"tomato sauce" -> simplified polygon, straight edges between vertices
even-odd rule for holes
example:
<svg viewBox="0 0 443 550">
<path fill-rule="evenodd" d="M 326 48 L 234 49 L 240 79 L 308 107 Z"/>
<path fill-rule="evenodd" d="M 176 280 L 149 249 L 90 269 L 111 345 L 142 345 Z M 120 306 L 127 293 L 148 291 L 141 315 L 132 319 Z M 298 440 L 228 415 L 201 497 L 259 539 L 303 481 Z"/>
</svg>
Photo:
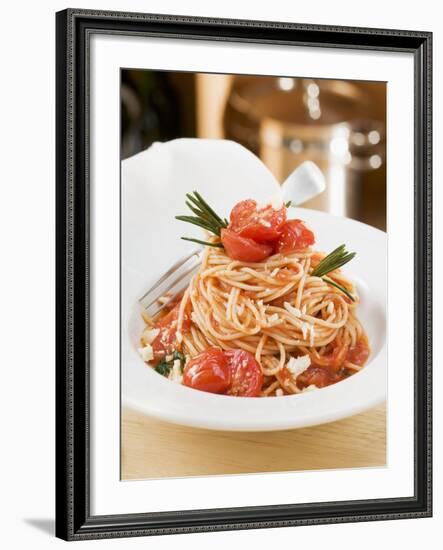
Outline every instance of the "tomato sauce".
<svg viewBox="0 0 443 550">
<path fill-rule="evenodd" d="M 177 297 L 177 300 L 174 300 L 174 305 L 168 307 L 168 310 L 159 317 L 153 328 L 158 328 L 160 331 L 156 338 L 152 341 L 152 346 L 154 354 L 154 359 L 152 363 L 154 366 L 166 356 L 171 354 L 180 347 L 177 338 L 177 323 L 180 305 L 181 301 L 181 297 Z M 191 329 L 191 306 L 190 301 L 186 304 L 181 333 L 185 334 Z"/>
<path fill-rule="evenodd" d="M 359 366 L 363 366 L 366 362 L 369 356 L 369 348 L 368 343 L 366 338 L 361 338 L 356 344 L 355 346 L 349 348 L 346 356 L 346 360 L 354 364 Z"/>
<path fill-rule="evenodd" d="M 358 372 L 345 364 L 348 362 L 358 366 L 363 366 L 368 359 L 370 350 L 366 336 L 362 336 L 355 346 L 343 348 L 333 348 L 331 353 L 321 357 L 321 359 L 313 358 L 311 366 L 297 377 L 297 386 L 301 389 L 313 385 L 322 388 L 343 380 Z"/>
</svg>

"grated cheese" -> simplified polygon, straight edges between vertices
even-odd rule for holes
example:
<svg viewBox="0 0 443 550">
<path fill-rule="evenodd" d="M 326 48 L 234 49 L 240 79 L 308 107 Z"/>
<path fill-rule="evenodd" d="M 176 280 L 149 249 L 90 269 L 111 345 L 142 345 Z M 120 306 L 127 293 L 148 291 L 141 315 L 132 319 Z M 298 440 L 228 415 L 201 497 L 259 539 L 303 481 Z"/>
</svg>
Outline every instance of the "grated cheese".
<svg viewBox="0 0 443 550">
<path fill-rule="evenodd" d="M 275 313 L 268 317 L 267 322 L 267 326 L 270 327 L 274 326 L 280 322 L 280 319 L 277 313 Z"/>
<path fill-rule="evenodd" d="M 309 367 L 311 363 L 310 357 L 309 355 L 305 355 L 298 358 L 291 357 L 288 362 L 286 366 L 287 370 L 290 372 L 294 379 L 295 379 Z"/>
<path fill-rule="evenodd" d="M 284 302 L 284 308 L 291 314 L 296 317 L 300 317 L 302 313 L 298 308 L 296 308 L 293 306 L 288 302 Z"/>
<path fill-rule="evenodd" d="M 142 358 L 145 362 L 151 361 L 154 357 L 153 349 L 151 345 L 149 345 L 149 344 L 142 348 L 139 348 L 138 350 Z"/>
<path fill-rule="evenodd" d="M 147 344 L 152 344 L 152 343 L 160 333 L 160 329 L 156 328 L 152 329 L 146 329 L 143 333 L 143 341 Z"/>
<path fill-rule="evenodd" d="M 319 389 L 316 385 L 312 384 L 303 389 L 302 392 L 308 392 L 313 391 Z"/>
<path fill-rule="evenodd" d="M 180 360 L 174 360 L 173 366 L 168 377 L 171 381 L 182 384 L 183 377 L 181 371 L 181 365 Z"/>
</svg>

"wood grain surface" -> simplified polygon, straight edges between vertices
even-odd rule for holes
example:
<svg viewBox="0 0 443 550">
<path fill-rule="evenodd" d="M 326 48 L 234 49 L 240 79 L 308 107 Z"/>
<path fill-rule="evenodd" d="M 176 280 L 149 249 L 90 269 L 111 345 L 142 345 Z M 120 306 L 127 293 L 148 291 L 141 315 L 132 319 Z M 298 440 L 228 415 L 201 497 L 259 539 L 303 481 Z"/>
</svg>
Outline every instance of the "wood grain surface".
<svg viewBox="0 0 443 550">
<path fill-rule="evenodd" d="M 309 428 L 276 432 L 228 432 L 197 429 L 174 425 L 149 418 L 129 409 L 122 409 L 122 433 L 121 476 L 122 480 L 137 479 L 247 473 L 383 466 L 386 462 L 386 406 L 381 405 L 366 412 L 340 421 Z"/>
</svg>

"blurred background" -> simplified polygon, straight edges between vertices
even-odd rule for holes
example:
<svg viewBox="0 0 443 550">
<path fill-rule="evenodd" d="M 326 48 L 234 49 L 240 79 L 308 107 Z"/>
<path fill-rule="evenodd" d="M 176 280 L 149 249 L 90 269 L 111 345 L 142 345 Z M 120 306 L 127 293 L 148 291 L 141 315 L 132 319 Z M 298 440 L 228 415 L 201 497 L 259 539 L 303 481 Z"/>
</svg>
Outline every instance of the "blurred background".
<svg viewBox="0 0 443 550">
<path fill-rule="evenodd" d="M 122 159 L 132 156 L 157 141 L 166 141 L 180 137 L 219 138 L 231 139 L 242 144 L 260 158 L 281 183 L 303 161 L 312 160 L 320 167 L 326 177 L 327 189 L 323 194 L 307 202 L 303 206 L 353 218 L 386 231 L 386 83 L 373 82 L 262 76 L 252 76 L 137 70 L 121 71 L 121 149 Z"/>
</svg>

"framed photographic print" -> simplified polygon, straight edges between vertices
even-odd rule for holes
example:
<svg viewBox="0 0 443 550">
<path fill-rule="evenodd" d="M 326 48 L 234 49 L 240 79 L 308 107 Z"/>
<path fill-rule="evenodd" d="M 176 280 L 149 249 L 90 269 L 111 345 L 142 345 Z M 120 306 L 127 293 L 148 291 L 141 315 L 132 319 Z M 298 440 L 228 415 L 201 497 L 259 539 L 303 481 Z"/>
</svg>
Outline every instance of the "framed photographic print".
<svg viewBox="0 0 443 550">
<path fill-rule="evenodd" d="M 425 517 L 431 515 L 431 33 L 69 9 L 57 14 L 57 355 L 56 534 L 67 540 Z"/>
</svg>

